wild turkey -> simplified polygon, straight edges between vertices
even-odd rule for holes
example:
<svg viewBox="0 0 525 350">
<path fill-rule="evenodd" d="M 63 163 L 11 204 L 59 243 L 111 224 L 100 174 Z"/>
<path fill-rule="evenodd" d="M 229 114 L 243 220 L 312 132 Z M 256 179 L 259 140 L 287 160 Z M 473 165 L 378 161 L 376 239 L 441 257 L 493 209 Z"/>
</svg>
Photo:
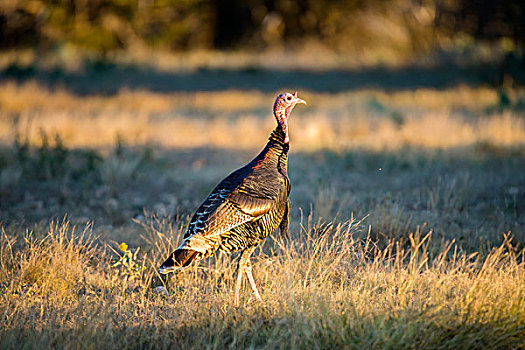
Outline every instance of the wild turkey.
<svg viewBox="0 0 525 350">
<path fill-rule="evenodd" d="M 287 165 L 289 145 L 288 118 L 296 104 L 306 102 L 297 97 L 297 92 L 293 94 L 287 93 L 280 94 L 276 99 L 273 108 L 273 112 L 278 124 L 271 134 L 265 148 L 248 164 L 232 173 L 219 183 L 194 214 L 181 244 L 168 258 L 158 270 L 162 275 L 189 265 L 192 261 L 208 257 L 219 250 L 228 253 L 240 250 L 242 251 L 238 261 L 235 289 L 235 304 L 239 304 L 239 293 L 243 272 L 246 272 L 248 279 L 257 299 L 262 301 L 251 272 L 250 256 L 258 244 L 279 227 L 282 233 L 288 234 L 289 191 L 291 187 L 287 172 Z"/>
</svg>

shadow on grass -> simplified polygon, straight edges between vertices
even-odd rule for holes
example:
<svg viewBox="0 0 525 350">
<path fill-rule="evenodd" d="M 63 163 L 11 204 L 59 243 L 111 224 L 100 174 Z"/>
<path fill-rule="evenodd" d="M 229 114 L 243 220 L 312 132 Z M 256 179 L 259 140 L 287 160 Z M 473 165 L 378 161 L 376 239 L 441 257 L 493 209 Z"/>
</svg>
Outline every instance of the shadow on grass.
<svg viewBox="0 0 525 350">
<path fill-rule="evenodd" d="M 504 233 L 511 232 L 518 242 L 525 243 L 525 160 L 524 150 L 489 149 L 485 146 L 468 150 L 458 149 L 434 154 L 409 149 L 389 153 L 362 151 L 335 152 L 324 150 L 313 152 L 294 152 L 290 155 L 289 174 L 292 181 L 292 199 L 291 224 L 297 230 L 302 212 L 307 215 L 312 209 L 318 218 L 345 220 L 352 215 L 358 218 L 368 216 L 365 225 L 371 225 L 376 237 L 400 238 L 423 224 L 433 229 L 437 238 L 456 239 L 459 243 L 474 247 L 488 241 L 498 245 Z M 93 221 L 118 227 L 132 224 L 132 219 L 144 214 L 144 210 L 163 216 L 177 215 L 184 217 L 191 215 L 217 183 L 234 170 L 245 164 L 254 156 L 254 152 L 212 148 L 193 148 L 181 150 L 163 149 L 159 147 L 129 148 L 118 145 L 107 157 L 88 149 L 67 149 L 60 143 L 45 149 L 16 146 L 4 146 L 0 151 L 0 219 L 4 224 L 29 225 L 67 216 L 74 222 Z"/>
<path fill-rule="evenodd" d="M 514 320 L 500 320 L 484 322 L 459 322 L 455 320 L 446 324 L 444 319 L 436 322 L 431 318 L 415 314 L 413 318 L 379 317 L 375 319 L 345 320 L 339 315 L 319 315 L 315 317 L 298 314 L 269 318 L 264 313 L 260 314 L 250 312 L 250 315 L 220 316 L 202 321 L 198 324 L 194 321 L 176 319 L 166 320 L 160 325 L 126 325 L 127 320 L 113 320 L 117 316 L 101 320 L 93 319 L 89 322 L 73 328 L 65 329 L 60 328 L 37 330 L 29 328 L 13 328 L 0 330 L 0 340 L 4 349 L 65 347 L 76 348 L 132 349 L 227 348 L 302 348 L 306 349 L 319 348 L 323 349 L 336 348 L 364 349 L 368 348 L 449 349 L 517 349 L 523 346 L 525 327 Z"/>
<path fill-rule="evenodd" d="M 432 66 L 410 66 L 398 69 L 378 67 L 349 70 L 308 71 L 304 70 L 269 70 L 253 68 L 240 70 L 202 69 L 192 72 L 178 72 L 160 71 L 154 68 L 134 65 L 119 65 L 101 62 L 94 62 L 83 71 L 69 72 L 60 68 L 44 69 L 34 66 L 25 67 L 13 64 L 0 71 L 0 80 L 14 80 L 20 82 L 35 80 L 40 84 L 49 88 L 64 87 L 80 95 L 95 94 L 114 94 L 123 89 L 139 89 L 157 92 L 180 92 L 217 91 L 229 89 L 244 90 L 256 90 L 264 92 L 275 92 L 285 88 L 305 90 L 321 93 L 335 93 L 360 89 L 375 88 L 391 91 L 421 88 L 432 88 L 443 89 L 459 85 L 475 86 L 486 84 L 500 86 L 503 74 L 501 63 L 467 65 L 463 66 L 456 63 L 443 63 Z M 523 69 L 518 69 L 511 73 L 514 84 L 525 83 L 525 73 Z"/>
</svg>

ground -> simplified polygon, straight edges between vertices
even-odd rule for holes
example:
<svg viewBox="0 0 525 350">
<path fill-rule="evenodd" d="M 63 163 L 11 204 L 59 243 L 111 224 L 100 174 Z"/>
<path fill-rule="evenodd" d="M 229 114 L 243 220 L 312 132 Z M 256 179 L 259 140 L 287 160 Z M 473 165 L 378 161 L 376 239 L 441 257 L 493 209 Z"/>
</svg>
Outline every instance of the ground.
<svg viewBox="0 0 525 350">
<path fill-rule="evenodd" d="M 525 90 L 514 87 L 492 87 L 485 79 L 495 72 L 489 67 L 452 67 L 305 72 L 299 69 L 285 72 L 249 69 L 163 71 L 109 65 L 77 73 L 40 67 L 15 70 L 12 65 L 3 70 L 0 91 L 0 218 L 2 226 L 0 252 L 0 315 L 0 341 L 3 348 L 42 347 L 166 348 L 171 347 L 346 348 L 523 348 L 525 343 L 525 272 L 523 244 L 525 240 Z M 196 264 L 164 280 L 155 273 L 160 261 L 179 243 L 190 216 L 219 180 L 251 159 L 262 148 L 275 123 L 270 110 L 276 94 L 284 90 L 295 91 L 309 104 L 296 107 L 290 119 L 291 146 L 289 172 L 292 183 L 290 237 L 274 234 L 253 254 L 254 275 L 265 303 L 259 305 L 245 285 L 240 308 L 233 306 L 233 256 L 220 255 Z M 155 286 L 166 286 L 168 294 L 152 292 Z"/>
</svg>

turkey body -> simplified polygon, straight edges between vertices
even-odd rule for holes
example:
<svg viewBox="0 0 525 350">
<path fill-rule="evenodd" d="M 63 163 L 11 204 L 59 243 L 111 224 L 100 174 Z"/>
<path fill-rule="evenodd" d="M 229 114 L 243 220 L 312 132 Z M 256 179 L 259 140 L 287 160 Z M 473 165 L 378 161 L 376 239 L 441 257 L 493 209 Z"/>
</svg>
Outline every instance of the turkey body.
<svg viewBox="0 0 525 350">
<path fill-rule="evenodd" d="M 289 143 L 287 119 L 291 111 L 297 103 L 306 103 L 295 94 L 283 93 L 277 97 L 274 106 L 274 115 L 277 121 L 277 126 L 272 132 L 264 149 L 248 164 L 232 173 L 217 185 L 193 215 L 181 245 L 176 249 L 160 267 L 159 272 L 164 274 L 188 265 L 193 261 L 207 257 L 219 251 L 227 253 L 242 251 L 237 268 L 237 279 L 235 287 L 236 304 L 238 304 L 242 273 L 246 272 L 249 281 L 257 299 L 262 300 L 257 290 L 251 271 L 251 266 L 249 258 L 255 247 L 278 228 L 284 233 L 288 234 L 289 202 L 288 198 L 291 188 L 287 170 Z"/>
<path fill-rule="evenodd" d="M 219 250 L 228 253 L 256 246 L 280 226 L 282 231 L 288 231 L 288 211 L 289 207 L 288 196 L 290 192 L 291 186 L 287 173 L 287 166 L 289 145 L 284 143 L 284 133 L 278 127 L 271 135 L 266 147 L 248 164 L 232 173 L 218 184 L 193 215 L 183 242 L 178 249 L 194 251 L 191 260 L 207 257 Z M 184 260 L 183 265 L 190 263 Z"/>
<path fill-rule="evenodd" d="M 288 230 L 288 213 L 289 205 L 288 198 L 291 186 L 287 173 L 288 145 L 280 143 L 275 132 L 264 150 L 253 160 L 247 165 L 231 174 L 214 189 L 211 195 L 225 193 L 225 206 L 231 207 L 228 217 L 225 221 L 240 219 L 244 222 L 219 235 L 215 244 L 218 249 L 227 253 L 256 246 L 282 224 L 282 231 Z M 196 228 L 202 213 L 206 213 L 206 209 L 210 202 L 206 200 L 194 216 L 192 222 L 196 222 Z M 220 210 L 210 215 L 222 214 Z M 222 222 L 219 217 L 218 224 Z"/>
</svg>

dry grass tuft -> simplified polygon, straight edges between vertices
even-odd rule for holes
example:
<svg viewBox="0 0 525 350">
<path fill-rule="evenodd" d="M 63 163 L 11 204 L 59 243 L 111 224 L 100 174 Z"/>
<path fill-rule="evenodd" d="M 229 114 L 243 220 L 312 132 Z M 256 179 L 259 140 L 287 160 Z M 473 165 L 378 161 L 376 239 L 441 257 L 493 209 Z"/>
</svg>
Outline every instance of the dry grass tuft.
<svg viewBox="0 0 525 350">
<path fill-rule="evenodd" d="M 254 273 L 265 303 L 260 306 L 245 287 L 241 308 L 234 307 L 231 289 L 234 266 L 229 258 L 221 255 L 178 272 L 167 281 L 168 296 L 153 294 L 150 287 L 159 283 L 153 269 L 158 263 L 157 257 L 165 253 L 181 236 L 180 223 L 150 218 L 143 224 L 147 241 L 145 248 L 153 258 L 141 257 L 150 269 L 133 282 L 123 279 L 102 247 L 82 235 L 75 235 L 67 223 L 52 226 L 47 236 L 37 239 L 38 233 L 28 234 L 27 239 L 15 249 L 8 229 L 2 235 L 2 265 L 0 313 L 5 321 L 0 328 L 0 338 L 4 348 L 14 348 L 22 342 L 29 347 L 47 348 L 60 344 L 75 347 L 103 346 L 107 348 L 154 347 L 283 347 L 342 347 L 351 345 L 361 347 L 464 347 L 473 348 L 494 347 L 519 348 L 525 339 L 525 296 L 521 291 L 525 289 L 524 251 L 516 249 L 508 236 L 502 245 L 485 254 L 463 252 L 454 242 L 443 243 L 440 247 L 431 244 L 430 233 L 417 232 L 411 235 L 408 246 L 392 240 L 385 248 L 378 248 L 362 232 L 360 222 L 314 222 L 311 215 L 291 237 L 272 236 L 261 253 L 255 258 Z"/>
</svg>

